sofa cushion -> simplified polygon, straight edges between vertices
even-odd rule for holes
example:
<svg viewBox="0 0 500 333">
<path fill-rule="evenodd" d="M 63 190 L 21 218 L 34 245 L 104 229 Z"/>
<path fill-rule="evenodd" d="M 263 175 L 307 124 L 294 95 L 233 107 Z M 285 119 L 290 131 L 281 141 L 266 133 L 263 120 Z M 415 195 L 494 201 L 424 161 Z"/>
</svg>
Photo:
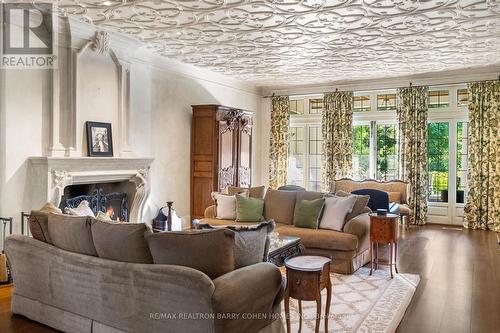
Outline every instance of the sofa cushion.
<svg viewBox="0 0 500 333">
<path fill-rule="evenodd" d="M 235 234 L 234 232 L 225 228 L 211 230 L 203 230 L 172 232 L 165 232 L 145 235 L 155 264 L 164 264 L 184 266 L 199 270 L 213 279 L 234 270 L 235 266 L 234 254 Z"/>
<path fill-rule="evenodd" d="M 273 220 L 277 223 L 293 224 L 293 220 L 296 196 L 297 192 L 291 191 L 283 191 L 271 189 L 268 189 L 265 196 L 264 201 L 264 218 L 267 220 Z"/>
<path fill-rule="evenodd" d="M 229 186 L 228 189 L 228 193 L 229 195 L 233 195 L 246 191 L 248 192 L 248 196 L 252 198 L 258 198 L 263 199 L 264 197 L 265 190 L 265 186 L 251 187 L 248 188 L 244 187 L 239 187 Z"/>
<path fill-rule="evenodd" d="M 325 198 L 318 198 L 320 199 L 308 200 L 303 200 L 298 204 L 298 208 L 294 217 L 294 225 L 297 227 L 314 229 L 318 228 L 319 223 L 324 206 Z"/>
<path fill-rule="evenodd" d="M 346 216 L 346 222 L 359 215 L 365 212 L 365 208 L 367 207 L 368 202 L 370 198 L 368 195 L 357 195 L 349 193 L 342 191 L 336 191 L 335 195 L 343 197 L 347 196 L 351 196 L 351 195 L 356 197 L 356 201 L 351 212 Z"/>
<path fill-rule="evenodd" d="M 74 208 L 71 208 L 67 207 L 64 209 L 64 213 L 69 215 L 80 216 L 88 216 L 95 217 L 94 213 L 91 208 L 90 209 L 89 202 L 86 200 L 82 200 L 78 206 Z"/>
<path fill-rule="evenodd" d="M 357 249 L 358 245 L 358 238 L 354 235 L 346 233 L 330 230 L 317 229 L 299 228 L 288 225 L 278 225 L 276 231 L 282 236 L 295 236 L 301 238 L 301 242 L 306 248 L 317 248 L 331 250 L 353 251 Z"/>
<path fill-rule="evenodd" d="M 147 243 L 145 238 L 145 234 L 153 233 L 146 224 L 142 223 L 114 222 L 102 221 L 95 220 L 91 225 L 92 236 L 97 255 L 102 258 L 124 262 L 139 263 L 154 263 Z"/>
<path fill-rule="evenodd" d="M 93 221 L 90 217 L 84 216 L 76 216 L 64 215 L 50 214 L 48 218 L 48 226 L 50 237 L 54 246 L 72 252 L 94 256 L 97 256 L 97 252 L 92 239 L 91 225 Z"/>
<path fill-rule="evenodd" d="M 50 213 L 58 214 L 62 214 L 62 211 L 56 207 L 51 203 L 47 203 L 39 210 L 32 210 L 28 219 L 28 223 L 31 235 L 36 239 L 47 243 L 52 244 L 49 233 L 48 226 L 48 217 Z"/>
<path fill-rule="evenodd" d="M 294 219 L 297 213 L 297 211 L 300 204 L 303 200 L 312 200 L 322 198 L 324 197 L 324 193 L 320 192 L 310 191 L 297 191 L 296 194 L 295 206 L 294 211 Z M 294 224 L 295 224 L 295 220 L 294 220 Z"/>
<path fill-rule="evenodd" d="M 342 231 L 344 225 L 346 221 L 346 217 L 352 210 L 357 199 L 355 196 L 340 197 L 338 196 L 334 196 L 330 197 L 325 197 L 325 205 L 322 218 L 321 217 L 320 228 L 323 229 L 327 229 L 339 231 Z"/>
<path fill-rule="evenodd" d="M 198 230 L 211 229 L 224 227 L 235 232 L 235 269 L 251 265 L 260 262 L 266 261 L 270 243 L 269 234 L 275 229 L 275 225 L 274 221 L 269 221 L 258 224 L 248 225 L 241 224 L 222 226 L 214 226 L 207 224 L 202 224 L 198 225 Z"/>
</svg>

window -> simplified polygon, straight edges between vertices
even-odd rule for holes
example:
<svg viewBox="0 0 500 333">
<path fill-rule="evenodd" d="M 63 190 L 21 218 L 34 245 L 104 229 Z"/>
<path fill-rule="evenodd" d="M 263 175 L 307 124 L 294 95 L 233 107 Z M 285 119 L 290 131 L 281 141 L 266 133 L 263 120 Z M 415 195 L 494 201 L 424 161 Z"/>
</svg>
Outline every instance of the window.
<svg viewBox="0 0 500 333">
<path fill-rule="evenodd" d="M 370 178 L 369 168 L 370 160 L 370 125 L 354 125 L 353 128 L 353 177 L 360 180 Z"/>
<path fill-rule="evenodd" d="M 296 114 L 304 114 L 304 101 L 303 99 L 300 99 L 296 100 L 290 100 L 289 103 L 290 104 L 289 113 L 293 115 Z"/>
<path fill-rule="evenodd" d="M 312 114 L 317 114 L 322 113 L 323 109 L 323 99 L 321 98 L 317 98 L 313 99 L 310 99 L 309 102 L 309 113 Z"/>
<path fill-rule="evenodd" d="M 304 127 L 289 127 L 289 154 L 287 176 L 287 183 L 295 185 L 303 186 L 304 176 Z"/>
<path fill-rule="evenodd" d="M 449 107 L 449 94 L 448 90 L 440 90 L 438 91 L 429 91 L 429 103 L 428 107 L 431 108 L 444 108 Z"/>
<path fill-rule="evenodd" d="M 391 125 L 377 125 L 377 132 L 377 179 L 386 181 L 388 180 L 397 179 L 398 172 L 397 167 L 397 126 L 393 124 Z"/>
<path fill-rule="evenodd" d="M 449 167 L 448 163 L 449 153 L 449 122 L 436 122 L 428 124 L 428 168 L 429 192 L 428 201 L 437 202 L 448 202 L 448 172 Z"/>
<path fill-rule="evenodd" d="M 314 191 L 321 191 L 321 162 L 322 140 L 322 133 L 320 127 L 314 127 L 310 126 L 309 129 L 309 176 L 308 180 L 307 189 Z"/>
<path fill-rule="evenodd" d="M 396 108 L 396 94 L 379 94 L 381 95 L 377 95 L 377 110 L 382 111 L 395 110 Z"/>
<path fill-rule="evenodd" d="M 457 159 L 456 163 L 457 167 L 456 174 L 456 183 L 457 187 L 456 200 L 457 203 L 464 203 L 465 201 L 467 185 L 467 170 L 468 148 L 468 122 L 457 122 Z"/>
<path fill-rule="evenodd" d="M 468 106 L 468 90 L 466 89 L 458 89 L 457 92 L 457 105 L 460 107 Z"/>
<path fill-rule="evenodd" d="M 356 112 L 364 112 L 369 111 L 371 110 L 370 101 L 370 96 L 354 96 L 353 100 L 354 102 L 353 111 Z"/>
</svg>

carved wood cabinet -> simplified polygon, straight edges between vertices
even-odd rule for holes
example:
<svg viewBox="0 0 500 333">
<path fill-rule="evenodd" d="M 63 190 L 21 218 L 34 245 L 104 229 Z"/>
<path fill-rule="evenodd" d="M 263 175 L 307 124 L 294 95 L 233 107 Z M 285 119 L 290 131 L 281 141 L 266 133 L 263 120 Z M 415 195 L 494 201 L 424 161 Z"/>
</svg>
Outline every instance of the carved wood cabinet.
<svg viewBox="0 0 500 333">
<path fill-rule="evenodd" d="M 203 218 L 205 209 L 212 204 L 211 192 L 223 190 L 229 186 L 249 187 L 251 183 L 252 128 L 253 124 L 253 112 L 217 105 L 194 105 L 192 118 L 191 155 L 191 219 Z"/>
</svg>

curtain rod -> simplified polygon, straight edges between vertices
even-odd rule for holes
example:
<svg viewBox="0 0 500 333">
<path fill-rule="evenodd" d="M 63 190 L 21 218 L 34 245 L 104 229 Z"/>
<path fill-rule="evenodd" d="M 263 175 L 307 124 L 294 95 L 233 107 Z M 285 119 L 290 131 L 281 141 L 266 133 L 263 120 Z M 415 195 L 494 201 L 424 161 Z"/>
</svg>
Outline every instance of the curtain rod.
<svg viewBox="0 0 500 333">
<path fill-rule="evenodd" d="M 337 92 L 340 90 L 337 88 L 334 89 L 336 90 L 332 90 L 320 92 L 299 93 L 295 93 L 287 95 L 275 95 L 277 94 L 273 93 L 270 95 L 265 95 L 261 97 L 263 98 L 268 98 L 284 96 L 292 96 L 313 95 L 324 94 L 333 92 Z M 355 91 L 367 91 L 365 92 L 380 90 L 395 89 L 408 88 L 406 87 L 381 87 L 379 88 L 352 90 Z M 434 87 L 451 85 L 466 84 L 469 82 L 460 81 L 462 82 L 447 83 L 428 85 L 429 86 Z M 409 87 L 417 87 L 413 85 L 411 81 L 409 83 Z M 488 80 L 479 80 L 482 81 L 496 81 L 492 79 Z M 499 75 L 497 80 L 500 81 L 500 75 Z M 476 81 L 472 81 L 470 82 L 474 82 Z"/>
</svg>

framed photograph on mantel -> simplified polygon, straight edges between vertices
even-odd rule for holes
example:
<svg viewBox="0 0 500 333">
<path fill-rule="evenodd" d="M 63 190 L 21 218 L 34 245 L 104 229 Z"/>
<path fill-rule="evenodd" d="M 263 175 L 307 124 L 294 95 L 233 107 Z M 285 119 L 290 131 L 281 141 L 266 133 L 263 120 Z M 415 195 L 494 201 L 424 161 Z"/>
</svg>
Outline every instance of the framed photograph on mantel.
<svg viewBox="0 0 500 333">
<path fill-rule="evenodd" d="M 88 155 L 92 157 L 113 157 L 113 149 L 112 136 L 111 123 L 106 123 L 86 121 L 86 125 L 87 137 Z"/>
</svg>

